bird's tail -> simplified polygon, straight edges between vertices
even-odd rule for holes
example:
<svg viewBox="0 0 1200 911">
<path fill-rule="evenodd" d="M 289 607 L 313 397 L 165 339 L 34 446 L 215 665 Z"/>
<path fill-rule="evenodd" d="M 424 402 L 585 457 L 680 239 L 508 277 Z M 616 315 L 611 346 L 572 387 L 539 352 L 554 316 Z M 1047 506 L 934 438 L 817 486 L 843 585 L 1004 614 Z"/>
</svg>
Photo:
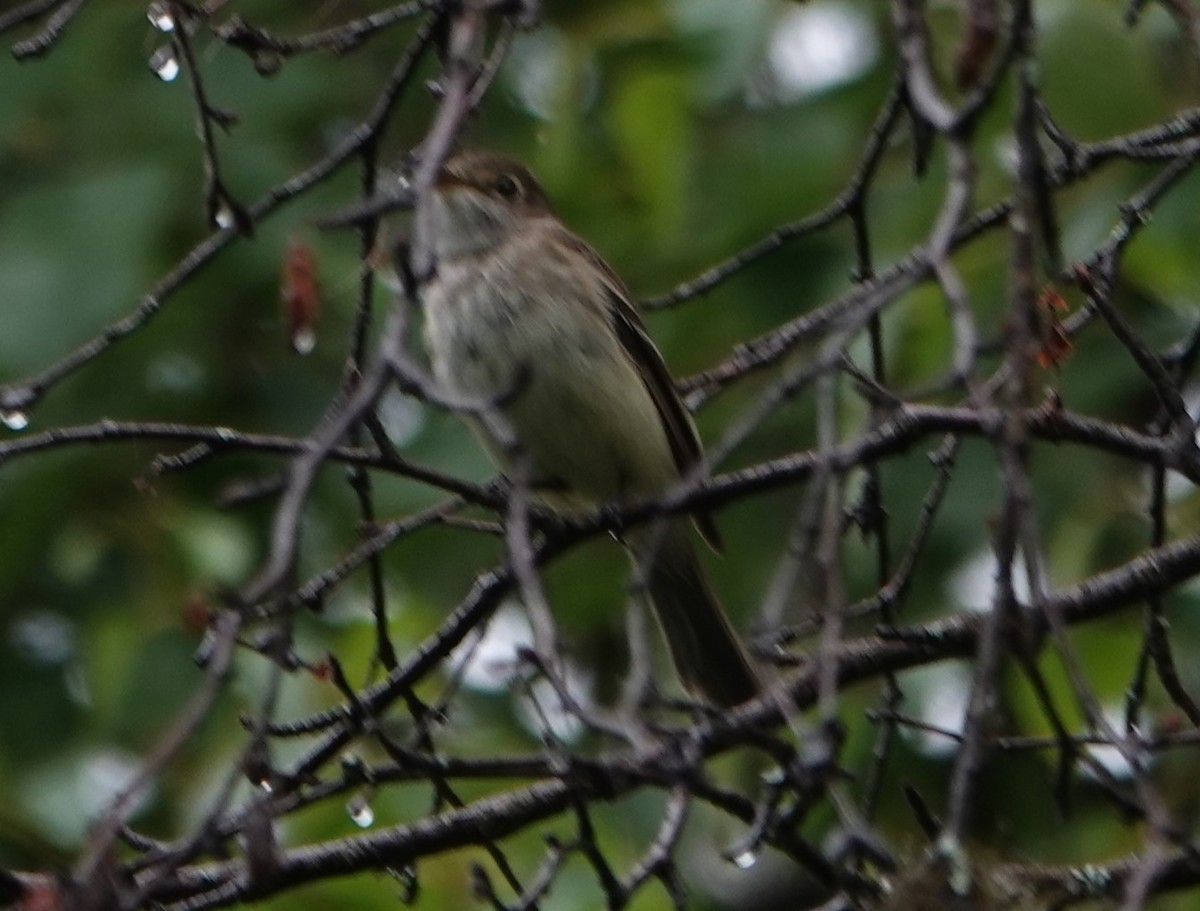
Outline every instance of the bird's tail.
<svg viewBox="0 0 1200 911">
<path fill-rule="evenodd" d="M 681 519 L 671 523 L 660 536 L 648 530 L 629 543 L 635 544 L 651 603 L 678 673 L 685 686 L 715 704 L 726 707 L 737 705 L 757 695 L 761 686 L 748 658 L 711 587 L 693 545 L 690 525 Z"/>
</svg>

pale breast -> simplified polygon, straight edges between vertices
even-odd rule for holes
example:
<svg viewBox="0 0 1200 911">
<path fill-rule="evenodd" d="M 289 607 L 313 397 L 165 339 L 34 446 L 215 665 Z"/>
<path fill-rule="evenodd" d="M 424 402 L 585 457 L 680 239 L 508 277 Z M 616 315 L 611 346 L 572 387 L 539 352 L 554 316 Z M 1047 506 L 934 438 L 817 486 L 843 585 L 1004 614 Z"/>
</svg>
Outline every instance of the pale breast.
<svg viewBox="0 0 1200 911">
<path fill-rule="evenodd" d="M 525 244 L 500 256 L 472 257 L 469 265 L 460 261 L 443 264 L 424 294 L 425 338 L 436 379 L 451 392 L 482 403 L 515 394 L 504 409 L 540 483 L 567 489 L 587 501 L 659 492 L 674 482 L 677 472 L 659 414 L 637 370 L 621 346 L 605 314 L 603 292 L 584 269 L 581 273 L 535 244 Z M 489 444 L 493 458 L 502 463 L 503 454 Z"/>
<path fill-rule="evenodd" d="M 517 376 L 518 358 L 528 356 L 530 352 L 513 350 L 522 335 L 517 328 L 525 302 L 515 289 L 497 283 L 488 271 L 450 265 L 439 269 L 438 279 L 427 287 L 424 295 L 425 339 L 435 376 L 444 387 L 459 396 L 486 402 L 501 397 L 512 388 Z"/>
</svg>

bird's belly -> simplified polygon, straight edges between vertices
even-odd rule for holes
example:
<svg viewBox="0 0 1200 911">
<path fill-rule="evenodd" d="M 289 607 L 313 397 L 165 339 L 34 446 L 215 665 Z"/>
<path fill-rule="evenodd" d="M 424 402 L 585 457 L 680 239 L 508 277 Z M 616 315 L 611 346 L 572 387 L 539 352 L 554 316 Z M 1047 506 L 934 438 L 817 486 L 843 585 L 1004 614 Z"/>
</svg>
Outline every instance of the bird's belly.
<svg viewBox="0 0 1200 911">
<path fill-rule="evenodd" d="M 605 326 L 571 317 L 568 301 L 549 306 L 541 301 L 484 299 L 461 291 L 426 303 L 426 340 L 436 378 L 445 389 L 476 404 L 503 402 L 499 412 L 508 422 L 518 442 L 518 456 L 528 458 L 534 481 L 560 506 L 586 506 L 602 500 L 663 492 L 678 476 L 661 419 L 637 371 Z M 486 448 L 502 469 L 512 471 L 510 454 L 484 430 L 479 431 Z"/>
</svg>

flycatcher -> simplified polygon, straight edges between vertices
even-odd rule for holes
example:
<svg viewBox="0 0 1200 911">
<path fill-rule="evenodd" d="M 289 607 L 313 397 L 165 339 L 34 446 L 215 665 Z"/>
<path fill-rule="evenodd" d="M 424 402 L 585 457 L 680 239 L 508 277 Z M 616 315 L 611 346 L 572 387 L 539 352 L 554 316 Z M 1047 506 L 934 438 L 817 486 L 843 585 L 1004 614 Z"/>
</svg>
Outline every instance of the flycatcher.
<svg viewBox="0 0 1200 911">
<path fill-rule="evenodd" d="M 489 153 L 469 152 L 449 160 L 436 180 L 431 225 L 437 271 L 421 291 L 425 341 L 435 377 L 452 394 L 477 401 L 497 400 L 530 465 L 539 499 L 566 515 L 607 502 L 661 495 L 703 462 L 697 430 L 623 283 L 597 253 L 559 221 L 542 189 L 524 166 Z M 691 690 L 724 707 L 741 703 L 758 693 L 759 681 L 709 584 L 693 545 L 690 521 L 677 517 L 629 531 L 625 544 L 641 566 L 650 600 L 680 677 Z M 475 429 L 501 471 L 512 456 L 478 425 Z M 718 535 L 709 515 L 693 516 L 700 533 L 716 547 Z"/>
</svg>

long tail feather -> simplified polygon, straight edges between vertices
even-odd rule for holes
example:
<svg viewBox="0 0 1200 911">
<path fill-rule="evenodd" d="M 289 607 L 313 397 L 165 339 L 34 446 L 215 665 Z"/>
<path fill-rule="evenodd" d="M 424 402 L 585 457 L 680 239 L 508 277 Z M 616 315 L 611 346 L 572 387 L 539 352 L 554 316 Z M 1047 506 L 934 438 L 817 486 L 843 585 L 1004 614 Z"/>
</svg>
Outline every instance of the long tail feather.
<svg viewBox="0 0 1200 911">
<path fill-rule="evenodd" d="M 691 541 L 691 530 L 682 520 L 669 526 L 659 542 L 653 542 L 647 534 L 647 553 L 638 556 L 649 564 L 644 568 L 646 584 L 652 605 L 678 673 L 686 686 L 716 704 L 727 707 L 739 704 L 755 696 L 762 688 L 747 656 L 713 592 Z"/>
</svg>

